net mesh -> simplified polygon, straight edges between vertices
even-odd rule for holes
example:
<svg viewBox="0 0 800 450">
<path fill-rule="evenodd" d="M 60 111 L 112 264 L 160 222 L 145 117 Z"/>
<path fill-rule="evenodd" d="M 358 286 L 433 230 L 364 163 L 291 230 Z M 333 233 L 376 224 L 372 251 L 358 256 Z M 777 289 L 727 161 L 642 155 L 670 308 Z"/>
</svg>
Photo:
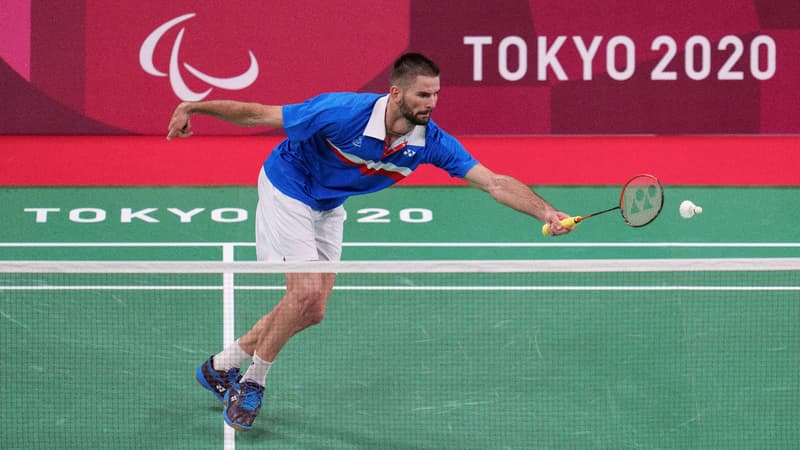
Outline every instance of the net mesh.
<svg viewBox="0 0 800 450">
<path fill-rule="evenodd" d="M 538 448 L 795 448 L 800 438 L 800 259 L 774 260 L 656 260 L 443 262 L 429 261 L 341 263 L 337 264 L 10 262 L 0 263 L 0 329 L 2 336 L 2 448 Z M 221 420 L 222 406 L 194 380 L 195 367 L 233 338 L 242 334 L 282 298 L 285 272 L 338 272 L 324 322 L 297 335 L 282 351 L 267 380 L 266 400 L 253 431 L 231 439 Z"/>
</svg>

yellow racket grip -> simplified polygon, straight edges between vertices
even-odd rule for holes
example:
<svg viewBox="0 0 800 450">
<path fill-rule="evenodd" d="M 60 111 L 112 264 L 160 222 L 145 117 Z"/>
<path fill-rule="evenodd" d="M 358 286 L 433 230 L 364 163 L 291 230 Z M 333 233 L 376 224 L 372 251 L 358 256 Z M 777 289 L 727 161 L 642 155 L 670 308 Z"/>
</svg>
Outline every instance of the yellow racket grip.
<svg viewBox="0 0 800 450">
<path fill-rule="evenodd" d="M 561 220 L 560 222 L 562 226 L 567 227 L 573 227 L 582 220 L 582 216 L 572 216 L 574 217 L 569 217 Z M 542 227 L 542 233 L 545 237 L 549 235 L 549 224 L 545 223 Z"/>
</svg>

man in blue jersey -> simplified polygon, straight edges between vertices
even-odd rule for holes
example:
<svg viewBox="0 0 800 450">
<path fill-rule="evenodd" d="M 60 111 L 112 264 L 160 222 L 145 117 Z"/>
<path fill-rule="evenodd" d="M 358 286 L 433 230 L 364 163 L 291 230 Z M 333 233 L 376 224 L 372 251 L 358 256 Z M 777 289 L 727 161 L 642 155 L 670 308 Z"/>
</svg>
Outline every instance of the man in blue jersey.
<svg viewBox="0 0 800 450">
<path fill-rule="evenodd" d="M 560 222 L 567 214 L 556 210 L 527 186 L 512 177 L 496 174 L 475 160 L 456 139 L 441 129 L 430 118 L 440 91 L 439 69 L 433 61 L 418 53 L 408 53 L 397 59 L 393 66 L 389 94 L 347 93 L 323 94 L 302 103 L 278 106 L 224 100 L 183 103 L 177 107 L 170 122 L 167 138 L 191 136 L 190 116 L 194 114 L 210 115 L 240 126 L 267 126 L 284 128 L 287 136 L 271 153 L 260 172 L 258 183 L 259 200 L 256 215 L 256 243 L 258 260 L 267 261 L 336 261 L 340 260 L 345 213 L 342 205 L 349 196 L 377 191 L 388 187 L 407 176 L 422 163 L 432 164 L 488 193 L 498 202 L 549 224 L 552 235 L 570 232 Z M 286 277 L 287 289 L 283 299 L 238 340 L 204 362 L 197 369 L 197 380 L 226 404 L 222 415 L 228 424 L 239 430 L 250 429 L 260 409 L 267 374 L 277 354 L 293 335 L 322 321 L 336 275 L 288 273 Z M 248 358 L 252 362 L 242 375 L 239 368 Z"/>
</svg>

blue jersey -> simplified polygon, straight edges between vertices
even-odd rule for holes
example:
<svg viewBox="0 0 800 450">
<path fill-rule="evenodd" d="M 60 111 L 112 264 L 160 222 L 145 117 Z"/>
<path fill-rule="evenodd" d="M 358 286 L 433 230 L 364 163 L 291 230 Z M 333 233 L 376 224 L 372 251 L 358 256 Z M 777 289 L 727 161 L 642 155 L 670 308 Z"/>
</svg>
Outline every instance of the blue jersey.
<svg viewBox="0 0 800 450">
<path fill-rule="evenodd" d="M 327 210 L 340 206 L 349 196 L 374 192 L 388 187 L 409 175 L 421 164 L 428 163 L 447 171 L 451 176 L 462 178 L 478 163 L 455 138 L 442 130 L 431 120 L 424 126 L 416 126 L 411 132 L 391 143 L 385 144 L 385 116 L 388 96 L 378 94 L 331 93 L 318 96 L 299 104 L 286 105 L 282 107 L 284 126 L 287 136 L 272 152 L 264 164 L 264 170 L 272 184 L 285 194 L 300 201 L 317 210 Z"/>
</svg>

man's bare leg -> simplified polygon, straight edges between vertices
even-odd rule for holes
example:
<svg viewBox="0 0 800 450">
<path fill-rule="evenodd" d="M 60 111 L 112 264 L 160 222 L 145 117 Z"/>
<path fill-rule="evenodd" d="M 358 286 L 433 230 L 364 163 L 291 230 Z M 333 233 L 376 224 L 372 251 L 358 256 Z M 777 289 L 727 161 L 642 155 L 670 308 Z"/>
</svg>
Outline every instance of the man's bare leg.
<svg viewBox="0 0 800 450">
<path fill-rule="evenodd" d="M 238 430 L 249 430 L 260 410 L 266 377 L 272 362 L 283 347 L 293 335 L 311 326 L 321 322 L 325 314 L 326 304 L 332 290 L 336 274 L 325 274 L 313 273 L 311 274 L 286 274 L 287 289 L 283 299 L 265 316 L 260 319 L 238 342 L 242 350 L 252 355 L 252 363 L 239 382 L 232 385 L 226 392 L 223 416 L 227 424 Z"/>
</svg>

